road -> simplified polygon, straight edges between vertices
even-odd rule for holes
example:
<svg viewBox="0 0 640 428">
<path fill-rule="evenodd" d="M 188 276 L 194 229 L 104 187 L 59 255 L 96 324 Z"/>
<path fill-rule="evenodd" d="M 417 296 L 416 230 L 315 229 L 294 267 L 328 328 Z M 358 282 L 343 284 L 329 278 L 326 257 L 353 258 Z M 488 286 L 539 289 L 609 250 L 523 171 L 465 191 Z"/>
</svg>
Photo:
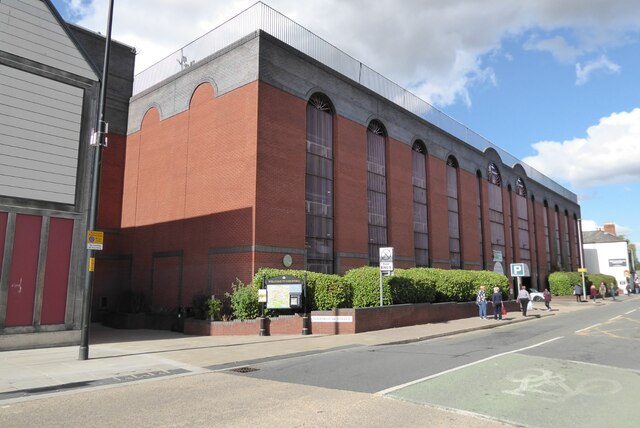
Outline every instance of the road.
<svg viewBox="0 0 640 428">
<path fill-rule="evenodd" d="M 50 395 L 43 398 L 0 406 L 2 426 L 14 427 L 40 425 L 49 426 L 182 426 L 204 425 L 249 426 L 457 426 L 488 427 L 509 425 L 533 427 L 568 426 L 599 426 L 634 427 L 638 425 L 634 405 L 640 395 L 640 329 L 640 311 L 637 302 L 620 301 L 597 305 L 590 309 L 511 325 L 409 344 L 349 347 L 323 353 L 245 362 L 242 367 L 210 366 L 204 372 L 184 377 L 122 385 L 96 390 Z"/>
</svg>

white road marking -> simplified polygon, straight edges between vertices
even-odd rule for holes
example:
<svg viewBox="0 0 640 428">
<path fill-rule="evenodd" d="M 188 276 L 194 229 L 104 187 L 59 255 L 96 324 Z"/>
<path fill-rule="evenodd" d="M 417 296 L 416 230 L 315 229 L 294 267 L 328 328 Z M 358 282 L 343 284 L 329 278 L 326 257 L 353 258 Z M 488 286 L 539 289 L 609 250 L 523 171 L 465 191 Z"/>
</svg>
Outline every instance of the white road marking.
<svg viewBox="0 0 640 428">
<path fill-rule="evenodd" d="M 376 395 L 385 395 L 400 389 L 438 377 L 442 375 L 450 373 L 488 361 L 502 356 L 519 352 L 541 346 L 546 344 L 563 338 L 565 336 L 560 336 L 537 344 L 491 356 L 484 359 L 450 369 L 419 379 L 399 385 L 377 392 Z"/>
<path fill-rule="evenodd" d="M 625 313 L 625 315 L 631 314 L 632 313 L 636 311 L 636 309 L 632 309 L 634 310 L 631 310 Z"/>
<path fill-rule="evenodd" d="M 592 325 L 592 326 L 575 331 L 574 333 L 579 333 L 583 331 L 588 330 L 590 329 L 601 325 L 601 323 L 599 323 Z"/>
</svg>

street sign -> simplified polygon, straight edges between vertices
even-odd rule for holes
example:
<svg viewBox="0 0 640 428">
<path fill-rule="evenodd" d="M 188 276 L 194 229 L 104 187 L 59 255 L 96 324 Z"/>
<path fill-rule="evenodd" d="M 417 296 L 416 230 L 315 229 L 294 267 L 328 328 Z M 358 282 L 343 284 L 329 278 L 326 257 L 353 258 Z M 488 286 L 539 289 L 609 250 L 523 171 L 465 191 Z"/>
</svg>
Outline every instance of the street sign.
<svg viewBox="0 0 640 428">
<path fill-rule="evenodd" d="M 529 277 L 530 275 L 529 268 L 527 264 L 525 263 L 511 263 L 510 266 L 511 276 L 514 277 Z"/>
<path fill-rule="evenodd" d="M 89 230 L 87 237 L 87 250 L 103 250 L 104 232 L 98 231 Z"/>
<path fill-rule="evenodd" d="M 578 272 L 581 273 L 586 273 L 587 271 L 587 269 L 585 268 L 578 268 Z"/>
<path fill-rule="evenodd" d="M 381 247 L 379 250 L 380 266 L 380 270 L 388 272 L 393 271 L 393 247 Z"/>
</svg>

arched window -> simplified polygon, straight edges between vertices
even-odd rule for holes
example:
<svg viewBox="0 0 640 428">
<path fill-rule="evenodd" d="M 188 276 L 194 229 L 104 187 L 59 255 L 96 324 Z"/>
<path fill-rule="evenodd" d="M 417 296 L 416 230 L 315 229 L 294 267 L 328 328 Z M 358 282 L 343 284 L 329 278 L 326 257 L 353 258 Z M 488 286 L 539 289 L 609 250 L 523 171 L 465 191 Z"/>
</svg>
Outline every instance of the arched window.
<svg viewBox="0 0 640 428">
<path fill-rule="evenodd" d="M 489 183 L 499 186 L 503 185 L 502 184 L 501 176 L 499 171 L 497 167 L 494 163 L 489 163 L 487 170 Z"/>
<path fill-rule="evenodd" d="M 544 201 L 543 218 L 544 236 L 545 248 L 545 252 L 547 264 L 547 272 L 551 272 L 551 237 L 549 225 L 549 208 L 547 200 Z"/>
<path fill-rule="evenodd" d="M 484 271 L 487 267 L 487 263 L 484 255 L 484 230 L 483 223 L 484 225 L 482 190 L 482 175 L 479 169 L 476 173 L 477 177 L 477 193 L 476 197 L 477 209 L 477 216 L 479 236 L 480 255 L 481 263 L 481 267 Z"/>
<path fill-rule="evenodd" d="M 415 262 L 417 267 L 429 267 L 428 242 L 428 224 L 427 201 L 427 195 L 426 154 L 426 148 L 423 142 L 419 140 L 412 145 L 412 173 L 413 195 L 413 202 L 414 240 Z"/>
<path fill-rule="evenodd" d="M 316 272 L 333 273 L 333 127 L 333 114 L 328 100 L 324 95 L 314 94 L 310 99 L 307 105 L 306 160 L 306 190 L 305 194 L 306 216 L 305 240 L 306 250 L 306 264 L 305 269 Z"/>
<path fill-rule="evenodd" d="M 581 267 L 580 258 L 580 249 L 579 244 L 581 237 L 577 234 L 581 233 L 581 232 L 578 226 L 578 222 L 576 214 L 574 212 L 573 216 L 574 236 L 574 265 L 580 267 Z"/>
<path fill-rule="evenodd" d="M 387 234 L 386 177 L 386 157 L 385 153 L 386 141 L 386 133 L 382 124 L 379 121 L 375 120 L 368 125 L 367 136 L 368 204 L 369 265 L 374 266 L 379 266 L 379 248 L 387 246 L 388 241 Z"/>
<path fill-rule="evenodd" d="M 524 182 L 521 178 L 517 178 L 515 186 L 518 235 L 519 241 L 520 258 L 519 262 L 526 263 L 530 266 L 531 264 L 531 253 L 529 227 L 527 191 Z"/>
<path fill-rule="evenodd" d="M 560 219 L 558 206 L 556 204 L 554 211 L 554 236 L 556 259 L 555 261 L 557 270 L 561 270 L 563 265 L 562 262 L 562 253 L 560 233 Z"/>
<path fill-rule="evenodd" d="M 502 181 L 500 173 L 498 169 L 494 163 L 490 163 L 487 169 L 488 181 L 490 184 L 488 187 L 489 216 L 491 237 L 490 236 L 493 255 L 495 261 L 501 260 L 505 253 L 506 247 L 504 221 L 502 191 L 501 185 Z"/>
<path fill-rule="evenodd" d="M 566 209 L 564 213 L 563 234 L 564 236 L 563 265 L 567 271 L 571 272 L 573 270 L 571 250 L 569 228 L 569 219 L 568 212 Z"/>
<path fill-rule="evenodd" d="M 454 156 L 450 156 L 447 161 L 446 175 L 447 179 L 448 213 L 449 246 L 450 258 L 450 266 L 454 269 L 460 269 L 462 266 L 460 236 L 459 211 L 458 190 L 458 163 Z"/>
</svg>

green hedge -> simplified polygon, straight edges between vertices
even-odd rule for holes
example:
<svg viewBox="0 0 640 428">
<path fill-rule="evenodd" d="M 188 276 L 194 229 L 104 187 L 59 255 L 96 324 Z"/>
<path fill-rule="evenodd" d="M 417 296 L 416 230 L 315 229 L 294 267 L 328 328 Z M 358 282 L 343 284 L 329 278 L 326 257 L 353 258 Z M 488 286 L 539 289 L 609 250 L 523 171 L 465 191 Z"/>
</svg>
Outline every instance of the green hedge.
<svg viewBox="0 0 640 428">
<path fill-rule="evenodd" d="M 574 272 L 555 272 L 550 274 L 549 279 L 550 292 L 556 296 L 561 296 L 572 295 L 576 284 L 582 284 L 582 277 L 580 273 Z"/>
<path fill-rule="evenodd" d="M 380 306 L 380 275 L 378 267 L 363 267 L 354 269 L 345 272 L 344 279 L 351 288 L 353 297 L 352 302 L 354 308 Z M 393 303 L 390 281 L 393 277 L 387 276 L 383 276 L 383 305 L 389 305 Z"/>
<path fill-rule="evenodd" d="M 308 303 L 310 304 L 309 310 L 327 310 L 337 308 L 349 307 L 351 304 L 351 291 L 344 280 L 344 278 L 337 275 L 330 275 L 313 272 L 307 272 L 306 290 Z M 261 268 L 254 277 L 253 282 L 260 289 L 264 278 L 269 279 L 274 277 L 287 275 L 296 277 L 302 279 L 304 278 L 304 271 L 300 270 L 293 270 L 266 268 Z"/>
<path fill-rule="evenodd" d="M 493 292 L 493 287 L 499 287 L 505 297 L 508 292 L 509 283 L 507 278 L 503 275 L 487 271 L 447 270 L 431 268 L 413 268 L 409 269 L 396 269 L 393 276 L 383 276 L 383 305 L 440 302 L 454 301 L 458 302 L 473 301 L 480 286 L 485 285 L 489 297 Z M 307 310 L 328 310 L 336 308 L 354 307 L 358 308 L 380 306 L 380 275 L 378 267 L 360 267 L 349 271 L 343 276 L 307 272 Z M 260 307 L 257 301 L 257 290 L 262 286 L 264 279 L 287 275 L 303 279 L 305 271 L 267 268 L 261 268 L 254 277 L 251 285 L 245 285 L 238 281 L 233 284 L 233 292 L 226 295 L 230 298 L 234 319 L 250 319 L 258 316 Z M 571 284 L 571 280 L 566 280 L 567 284 Z M 572 289 L 566 293 L 571 294 Z"/>
<path fill-rule="evenodd" d="M 586 274 L 586 280 L 589 285 L 594 284 L 598 288 L 601 282 L 605 283 L 608 290 L 612 283 L 617 285 L 617 281 L 614 276 L 603 274 Z"/>
</svg>

